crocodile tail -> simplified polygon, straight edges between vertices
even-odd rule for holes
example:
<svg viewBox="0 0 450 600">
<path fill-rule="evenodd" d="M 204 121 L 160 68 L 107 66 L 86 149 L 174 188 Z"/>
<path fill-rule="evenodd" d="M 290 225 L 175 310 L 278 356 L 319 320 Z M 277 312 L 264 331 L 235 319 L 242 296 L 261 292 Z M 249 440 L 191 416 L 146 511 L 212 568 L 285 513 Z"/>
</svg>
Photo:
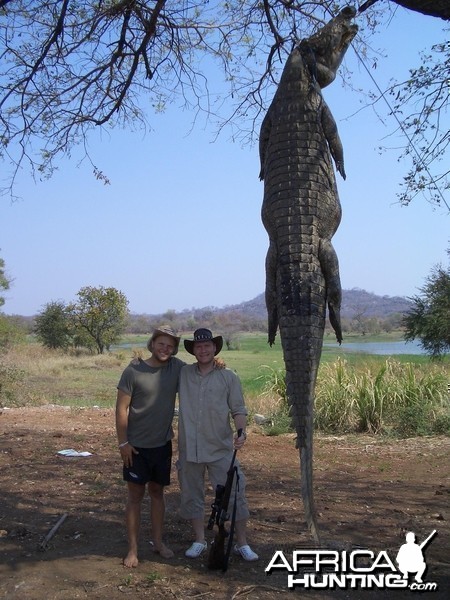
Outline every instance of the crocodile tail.
<svg viewBox="0 0 450 600">
<path fill-rule="evenodd" d="M 297 444 L 300 454 L 301 493 L 304 506 L 306 521 L 316 544 L 320 544 L 318 528 L 315 513 L 313 491 L 313 435 L 314 401 L 317 374 L 320 362 L 325 324 L 327 292 L 326 280 L 317 257 L 313 251 L 314 245 L 312 239 L 310 244 L 297 245 L 297 254 L 279 253 L 277 277 L 279 327 L 286 373 L 286 391 L 293 425 L 297 434 Z"/>
<path fill-rule="evenodd" d="M 301 494 L 304 507 L 306 523 L 316 544 L 320 547 L 320 536 L 316 518 L 313 490 L 313 440 L 314 418 L 314 400 L 317 375 L 321 356 L 323 333 L 325 318 L 325 301 L 323 301 L 321 309 L 317 303 L 317 310 L 316 314 L 311 314 L 311 304 L 307 314 L 294 316 L 290 315 L 284 319 L 280 319 L 280 331 L 286 368 L 286 391 L 293 425 L 297 434 L 297 446 L 299 450 L 300 458 Z"/>
<path fill-rule="evenodd" d="M 313 487 L 313 435 L 315 372 L 314 368 L 309 373 L 300 366 L 301 372 L 312 377 L 310 381 L 296 381 L 290 372 L 286 371 L 286 387 L 292 422 L 297 434 L 296 445 L 299 451 L 301 478 L 301 493 L 305 515 L 305 519 L 311 534 L 317 546 L 320 546 L 320 536 L 316 517 Z"/>
<path fill-rule="evenodd" d="M 315 509 L 313 489 L 313 457 L 312 434 L 311 436 L 311 441 L 301 448 L 299 448 L 301 471 L 301 492 L 305 515 L 305 519 L 313 540 L 319 548 L 321 544 Z"/>
</svg>

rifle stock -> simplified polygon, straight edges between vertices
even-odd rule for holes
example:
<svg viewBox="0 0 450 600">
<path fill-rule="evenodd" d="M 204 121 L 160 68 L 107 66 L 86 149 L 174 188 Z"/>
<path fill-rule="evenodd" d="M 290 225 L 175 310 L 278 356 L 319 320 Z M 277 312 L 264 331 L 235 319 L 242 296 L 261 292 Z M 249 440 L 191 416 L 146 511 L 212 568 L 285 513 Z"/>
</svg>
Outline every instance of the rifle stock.
<svg viewBox="0 0 450 600">
<path fill-rule="evenodd" d="M 228 537 L 228 547 L 231 546 L 233 534 L 233 525 L 229 533 L 225 527 L 225 523 L 229 518 L 228 508 L 234 479 L 237 469 L 234 464 L 237 451 L 235 448 L 232 458 L 230 466 L 227 473 L 227 480 L 224 486 L 218 485 L 216 491 L 216 498 L 212 508 L 212 512 L 209 521 L 208 528 L 212 530 L 214 523 L 218 525 L 218 530 L 210 547 L 208 558 L 208 568 L 212 570 L 222 569 L 223 573 L 227 570 L 229 553 L 225 551 L 225 543 Z M 238 429 L 238 438 L 242 433 L 242 429 Z M 220 495 L 220 501 L 217 500 Z"/>
<path fill-rule="evenodd" d="M 227 567 L 226 563 L 225 542 L 228 536 L 228 532 L 226 531 L 224 526 L 219 526 L 219 529 L 215 536 L 213 541 L 210 547 L 208 558 L 208 569 L 212 570 L 216 570 L 221 569 L 225 572 Z"/>
</svg>

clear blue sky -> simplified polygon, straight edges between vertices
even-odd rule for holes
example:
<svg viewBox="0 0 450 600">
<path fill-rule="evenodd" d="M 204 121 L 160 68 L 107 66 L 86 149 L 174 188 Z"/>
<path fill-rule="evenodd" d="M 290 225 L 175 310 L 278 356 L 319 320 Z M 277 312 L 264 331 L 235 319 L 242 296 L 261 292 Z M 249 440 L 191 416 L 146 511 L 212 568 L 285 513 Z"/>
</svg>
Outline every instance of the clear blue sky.
<svg viewBox="0 0 450 600">
<path fill-rule="evenodd" d="M 155 314 L 166 310 L 210 306 L 220 307 L 252 299 L 265 289 L 264 263 L 268 239 L 259 216 L 264 186 L 258 180 L 259 161 L 257 148 L 242 148 L 223 135 L 212 144 L 213 132 L 198 127 L 190 134 L 191 115 L 174 107 L 164 115 L 151 116 L 153 131 L 146 135 L 115 130 L 89 141 L 97 164 L 109 177 L 112 185 L 105 186 L 94 178 L 87 163 L 78 167 L 76 158 L 61 160 L 58 171 L 50 181 L 35 183 L 27 173 L 21 173 L 16 191 L 22 199 L 12 204 L 7 197 L 0 198 L 0 256 L 5 260 L 7 273 L 13 281 L 3 309 L 6 314 L 34 315 L 53 300 L 74 301 L 81 286 L 113 286 L 128 296 L 130 312 Z M 369 108 L 354 115 L 361 98 L 337 81 L 323 92 L 336 120 L 344 147 L 347 181 L 337 178 L 344 217 L 333 242 L 339 258 L 343 289 L 358 287 L 377 294 L 408 296 L 415 295 L 436 263 L 446 264 L 450 233 L 450 216 L 445 208 L 435 210 L 420 197 L 406 209 L 397 205 L 398 184 L 406 170 L 395 151 L 379 154 L 377 149 L 385 136 L 397 127 L 383 106 L 384 126 Z M 442 39 L 443 21 L 401 10 L 390 26 L 372 40 L 372 46 L 386 50 L 387 56 L 372 73 L 382 88 L 392 76 L 401 81 L 408 73 L 408 68 L 419 65 L 419 51 Z M 354 85 L 366 89 L 373 86 L 350 48 L 345 62 L 354 73 Z"/>
</svg>

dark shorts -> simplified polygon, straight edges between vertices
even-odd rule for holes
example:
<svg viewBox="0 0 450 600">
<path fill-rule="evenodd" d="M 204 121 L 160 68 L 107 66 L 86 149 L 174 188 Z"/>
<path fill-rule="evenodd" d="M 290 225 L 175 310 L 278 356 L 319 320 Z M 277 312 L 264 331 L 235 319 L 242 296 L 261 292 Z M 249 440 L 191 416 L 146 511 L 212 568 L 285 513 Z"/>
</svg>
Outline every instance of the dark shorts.
<svg viewBox="0 0 450 600">
<path fill-rule="evenodd" d="M 163 486 L 170 485 L 170 477 L 172 458 L 172 442 L 169 440 L 165 446 L 154 448 L 135 448 L 140 453 L 133 455 L 133 464 L 131 468 L 123 467 L 123 480 L 143 485 L 149 482 L 153 482 Z"/>
</svg>

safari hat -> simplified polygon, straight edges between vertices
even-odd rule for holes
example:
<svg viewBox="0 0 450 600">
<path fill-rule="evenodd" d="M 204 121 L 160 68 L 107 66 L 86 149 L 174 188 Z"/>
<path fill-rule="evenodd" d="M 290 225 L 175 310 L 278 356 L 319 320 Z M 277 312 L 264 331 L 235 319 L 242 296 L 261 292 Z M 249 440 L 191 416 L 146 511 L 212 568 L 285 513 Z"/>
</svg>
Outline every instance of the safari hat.
<svg viewBox="0 0 450 600">
<path fill-rule="evenodd" d="M 152 335 L 147 344 L 147 347 L 150 352 L 152 352 L 152 344 L 155 339 L 163 335 L 169 336 L 173 338 L 175 342 L 175 347 L 173 355 L 176 355 L 178 351 L 181 338 L 173 328 L 167 325 L 162 325 L 154 329 Z"/>
<path fill-rule="evenodd" d="M 222 336 L 218 336 L 214 337 L 212 333 L 209 329 L 203 328 L 198 328 L 194 333 L 194 340 L 184 340 L 184 345 L 187 352 L 193 355 L 194 354 L 193 350 L 195 341 L 196 342 L 212 341 L 216 345 L 216 349 L 215 354 L 216 355 L 221 351 L 223 344 L 223 340 Z"/>
</svg>

